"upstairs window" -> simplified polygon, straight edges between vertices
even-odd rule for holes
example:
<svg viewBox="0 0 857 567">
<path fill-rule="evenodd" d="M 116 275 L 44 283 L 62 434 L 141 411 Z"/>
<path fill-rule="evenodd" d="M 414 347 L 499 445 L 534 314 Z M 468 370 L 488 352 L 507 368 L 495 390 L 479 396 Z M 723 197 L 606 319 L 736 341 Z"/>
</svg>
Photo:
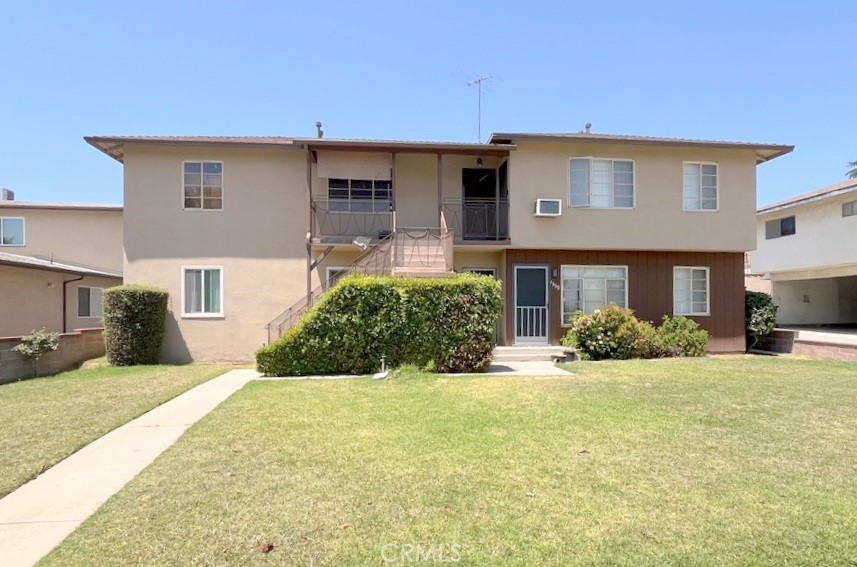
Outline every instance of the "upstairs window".
<svg viewBox="0 0 857 567">
<path fill-rule="evenodd" d="M 78 289 L 78 317 L 85 318 L 96 318 L 100 319 L 103 315 L 102 306 L 102 288 L 80 286 Z"/>
<path fill-rule="evenodd" d="M 853 216 L 857 215 L 857 201 L 850 201 L 852 202 L 843 203 L 842 208 L 842 216 L 844 217 Z"/>
<path fill-rule="evenodd" d="M 772 239 L 795 234 L 796 232 L 796 223 L 795 216 L 791 216 L 783 218 L 767 221 L 765 226 L 766 232 L 766 239 Z"/>
<path fill-rule="evenodd" d="M 24 246 L 24 218 L 6 217 L 0 217 L 0 245 L 5 246 Z"/>
<path fill-rule="evenodd" d="M 621 160 L 586 158 L 572 158 L 569 162 L 569 172 L 570 192 L 569 205 L 575 207 L 608 208 L 634 208 L 634 162 L 629 160 Z"/>
<path fill-rule="evenodd" d="M 183 205 L 185 210 L 223 210 L 223 162 L 203 161 L 192 162 L 188 161 L 183 164 Z"/>
<path fill-rule="evenodd" d="M 562 322 L 563 326 L 569 326 L 573 321 L 574 316 L 577 311 L 588 313 L 602 308 L 611 303 L 623 307 L 627 307 L 627 278 L 628 268 L 624 266 L 597 266 L 567 265 L 561 267 L 561 290 Z"/>
<path fill-rule="evenodd" d="M 391 180 L 372 180 L 329 178 L 328 183 L 329 210 L 339 212 L 387 212 L 391 211 L 392 185 Z"/>
<path fill-rule="evenodd" d="M 717 165 L 705 163 L 683 163 L 683 210 L 688 211 L 716 211 L 718 207 L 718 196 Z"/>
<path fill-rule="evenodd" d="M 223 315 L 223 300 L 222 302 L 223 274 L 222 269 L 218 267 L 184 267 L 183 272 L 183 315 L 190 317 L 218 317 Z"/>
</svg>

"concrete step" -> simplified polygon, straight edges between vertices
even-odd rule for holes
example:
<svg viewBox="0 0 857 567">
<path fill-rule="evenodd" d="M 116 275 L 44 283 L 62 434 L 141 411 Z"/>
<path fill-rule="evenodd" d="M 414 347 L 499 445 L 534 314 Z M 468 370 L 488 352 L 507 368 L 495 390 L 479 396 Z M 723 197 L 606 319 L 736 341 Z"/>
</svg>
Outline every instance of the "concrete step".
<svg viewBox="0 0 857 567">
<path fill-rule="evenodd" d="M 568 347 L 548 345 L 550 346 L 499 346 L 494 348 L 493 355 L 494 362 L 500 363 L 506 361 L 551 361 L 558 357 L 566 357 L 569 361 L 575 358 L 575 350 Z"/>
</svg>

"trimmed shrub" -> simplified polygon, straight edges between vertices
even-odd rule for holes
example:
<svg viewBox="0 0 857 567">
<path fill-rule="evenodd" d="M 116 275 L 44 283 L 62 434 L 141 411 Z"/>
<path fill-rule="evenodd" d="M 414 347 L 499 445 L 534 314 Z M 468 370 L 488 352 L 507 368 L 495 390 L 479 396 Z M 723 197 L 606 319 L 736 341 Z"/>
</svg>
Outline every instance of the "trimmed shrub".
<svg viewBox="0 0 857 567">
<path fill-rule="evenodd" d="M 685 356 L 691 357 L 704 356 L 709 334 L 694 321 L 682 316 L 664 316 L 661 325 L 657 327 L 646 321 L 638 320 L 632 310 L 611 304 L 589 314 L 579 313 L 575 316 L 572 326 L 562 340 L 563 345 L 577 347 L 583 359 L 591 360 L 674 357 Z"/>
<path fill-rule="evenodd" d="M 267 375 L 297 375 L 342 373 L 363 374 L 377 371 L 383 355 L 389 368 L 411 363 L 440 372 L 480 372 L 490 364 L 495 323 L 501 312 L 500 283 L 492 278 L 463 274 L 452 277 L 432 279 L 421 278 L 377 277 L 354 275 L 344 278 L 309 311 L 298 324 L 277 340 L 256 352 L 258 370 Z"/>
<path fill-rule="evenodd" d="M 125 366 L 156 363 L 163 338 L 168 296 L 167 290 L 139 285 L 124 285 L 106 289 L 103 294 L 104 332 L 107 359 L 110 365 Z"/>
<path fill-rule="evenodd" d="M 664 316 L 660 325 L 655 330 L 651 342 L 651 348 L 650 357 L 700 357 L 705 355 L 705 349 L 709 336 L 708 332 L 700 328 L 696 322 L 683 316 Z"/>
<path fill-rule="evenodd" d="M 766 337 L 772 333 L 776 326 L 776 313 L 778 308 L 774 303 L 772 297 L 767 293 L 752 291 L 747 291 L 745 298 L 745 321 L 747 344 L 747 350 L 755 347 Z"/>
</svg>

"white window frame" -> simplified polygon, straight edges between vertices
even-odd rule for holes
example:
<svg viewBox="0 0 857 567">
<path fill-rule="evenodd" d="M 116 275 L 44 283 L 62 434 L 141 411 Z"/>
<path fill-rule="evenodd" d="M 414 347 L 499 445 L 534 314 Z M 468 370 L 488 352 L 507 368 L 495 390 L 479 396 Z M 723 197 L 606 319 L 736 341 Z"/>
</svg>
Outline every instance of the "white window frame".
<svg viewBox="0 0 857 567">
<path fill-rule="evenodd" d="M 188 159 L 181 162 L 181 210 L 191 212 L 219 213 L 225 211 L 225 188 L 226 184 L 225 179 L 225 168 L 223 160 L 211 159 Z M 189 208 L 185 206 L 185 163 L 200 163 L 203 167 L 205 163 L 216 163 L 221 165 L 221 209 Z M 205 179 L 201 176 L 200 194 L 200 203 L 203 204 L 204 184 L 201 182 Z M 200 176 L 204 175 L 201 168 Z"/>
<path fill-rule="evenodd" d="M 103 298 L 103 288 L 95 286 L 78 286 L 78 305 L 77 314 L 78 318 L 95 319 L 99 319 L 99 320 L 103 318 L 103 304 L 101 308 L 102 313 L 98 315 L 93 315 L 92 312 L 93 301 L 92 292 L 94 290 L 100 290 Z M 89 290 L 89 315 L 80 315 L 80 309 L 79 294 L 81 289 L 85 289 Z"/>
<path fill-rule="evenodd" d="M 326 277 L 324 284 L 325 289 L 329 289 L 329 284 L 331 277 L 332 272 L 349 270 L 349 267 L 345 266 L 328 266 L 325 273 Z"/>
<path fill-rule="evenodd" d="M 684 316 L 699 317 L 711 315 L 711 296 L 710 273 L 710 267 L 706 266 L 673 266 L 672 297 L 672 301 L 673 305 L 672 310 L 674 316 Z M 691 296 L 689 301 L 691 308 L 690 312 L 677 312 L 675 295 L 676 291 L 675 286 L 677 270 L 691 270 L 691 283 L 693 279 L 693 270 L 704 270 L 706 275 L 706 308 L 705 312 L 693 312 L 693 296 L 692 283 L 690 292 Z"/>
<path fill-rule="evenodd" d="M 559 278 L 560 282 L 560 309 L 561 327 L 568 328 L 571 324 L 565 322 L 565 286 L 563 286 L 563 268 L 590 269 L 615 269 L 620 268 L 625 270 L 625 288 L 624 307 L 628 308 L 629 292 L 629 265 L 593 265 L 571 264 L 564 264 L 560 266 Z M 607 280 L 617 278 L 604 278 L 604 283 L 605 287 L 604 291 L 605 305 L 611 304 L 607 300 Z M 580 279 L 582 282 L 587 278 L 570 278 L 573 279 Z M 581 289 L 585 290 L 585 284 L 582 283 Z M 585 299 L 583 302 L 585 307 Z"/>
<path fill-rule="evenodd" d="M 566 202 L 568 208 L 599 210 L 632 210 L 636 209 L 637 202 L 636 195 L 637 186 L 636 175 L 637 171 L 636 160 L 631 158 L 592 156 L 571 156 L 567 158 L 566 168 L 567 176 Z M 589 186 L 589 204 L 583 205 L 572 204 L 571 169 L 571 160 L 590 160 L 590 173 L 593 161 L 628 162 L 632 164 L 632 207 L 618 207 L 616 206 L 604 207 L 591 206 L 592 197 L 591 190 L 591 176 Z M 615 205 L 615 176 L 612 182 L 614 185 L 611 189 L 611 195 Z"/>
<path fill-rule="evenodd" d="M 0 217 L 0 246 L 5 247 L 22 247 L 26 246 L 26 217 L 7 217 L 3 216 L 5 217 Z M 3 244 L 3 229 L 2 224 L 7 220 L 20 220 L 22 223 L 22 244 Z"/>
<path fill-rule="evenodd" d="M 210 265 L 183 265 L 180 272 L 181 290 L 182 318 L 191 319 L 199 318 L 203 319 L 208 318 L 225 318 L 225 310 L 224 306 L 225 302 L 224 273 L 224 266 Z M 209 313 L 201 312 L 188 313 L 186 310 L 185 297 L 185 281 L 186 271 L 190 270 L 202 270 L 204 274 L 208 270 L 219 270 L 220 288 L 220 308 L 218 312 L 213 312 Z M 205 287 L 204 275 L 203 277 L 203 292 Z"/>
<path fill-rule="evenodd" d="M 720 192 L 719 188 L 720 180 L 720 175 L 719 164 L 716 162 L 690 161 L 684 161 L 682 164 L 682 208 L 684 212 L 705 213 L 712 213 L 719 212 L 720 198 Z M 695 165 L 700 167 L 700 186 L 697 188 L 700 205 L 699 209 L 687 208 L 684 196 L 684 169 L 685 165 Z M 702 209 L 702 166 L 715 166 L 716 185 L 715 188 L 715 209 Z"/>
</svg>

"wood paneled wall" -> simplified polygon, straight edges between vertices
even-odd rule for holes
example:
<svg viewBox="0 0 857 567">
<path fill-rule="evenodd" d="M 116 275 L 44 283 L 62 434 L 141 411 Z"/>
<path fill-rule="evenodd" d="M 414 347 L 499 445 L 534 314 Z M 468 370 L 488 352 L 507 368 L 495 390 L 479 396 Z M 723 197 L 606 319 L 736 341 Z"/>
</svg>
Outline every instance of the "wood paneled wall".
<svg viewBox="0 0 857 567">
<path fill-rule="evenodd" d="M 663 315 L 672 315 L 673 267 L 679 266 L 710 267 L 710 316 L 692 318 L 711 334 L 707 350 L 714 352 L 741 352 L 745 351 L 744 310 L 744 278 L 742 253 L 620 251 L 556 250 L 534 250 L 506 249 L 506 344 L 514 344 L 514 292 L 513 269 L 515 265 L 547 265 L 558 273 L 562 265 L 628 265 L 628 306 L 642 319 L 659 322 Z M 550 344 L 558 344 L 567 329 L 561 327 L 561 300 L 559 291 L 550 286 Z M 559 276 L 551 280 L 560 284 Z"/>
</svg>

